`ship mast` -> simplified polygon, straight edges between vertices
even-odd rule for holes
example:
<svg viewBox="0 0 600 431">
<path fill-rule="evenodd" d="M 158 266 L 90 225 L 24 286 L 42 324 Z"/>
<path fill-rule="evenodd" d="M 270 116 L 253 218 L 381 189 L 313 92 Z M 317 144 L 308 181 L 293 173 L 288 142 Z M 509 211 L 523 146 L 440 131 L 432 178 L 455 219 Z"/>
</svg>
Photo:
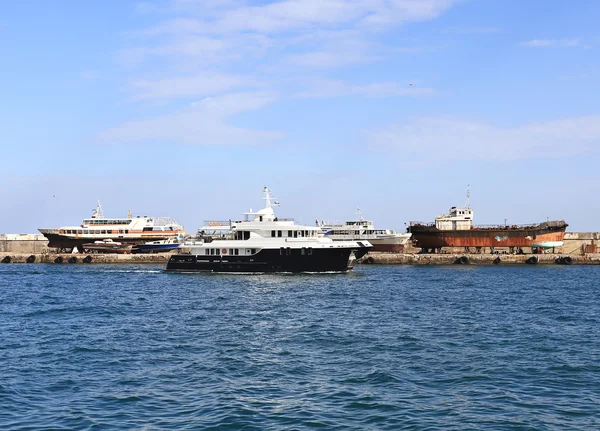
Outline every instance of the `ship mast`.
<svg viewBox="0 0 600 431">
<path fill-rule="evenodd" d="M 271 197 L 271 190 L 269 190 L 265 185 L 263 190 L 265 194 L 265 196 L 266 197 L 262 198 L 266 200 L 266 208 L 270 208 L 273 206 L 279 206 L 279 202 L 278 202 L 275 200 L 272 205 L 271 203 L 271 199 L 276 199 L 273 197 Z"/>
<path fill-rule="evenodd" d="M 96 209 L 94 210 L 93 211 L 91 219 L 92 218 L 99 219 L 104 218 L 102 207 L 100 202 L 98 199 L 98 204 Z"/>
<path fill-rule="evenodd" d="M 469 209 L 470 209 L 470 184 L 468 184 L 467 187 L 467 193 L 466 208 Z"/>
</svg>

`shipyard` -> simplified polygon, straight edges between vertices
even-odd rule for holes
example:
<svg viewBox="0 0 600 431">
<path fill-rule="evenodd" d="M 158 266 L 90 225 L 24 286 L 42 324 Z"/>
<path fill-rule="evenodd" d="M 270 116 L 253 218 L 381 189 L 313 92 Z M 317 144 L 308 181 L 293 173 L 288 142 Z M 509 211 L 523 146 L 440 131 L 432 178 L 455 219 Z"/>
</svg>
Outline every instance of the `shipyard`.
<svg viewBox="0 0 600 431">
<path fill-rule="evenodd" d="M 434 222 L 409 222 L 405 233 L 387 229 L 376 229 L 373 221 L 364 219 L 358 209 L 357 220 L 338 222 L 316 221 L 314 226 L 297 226 L 292 219 L 276 217 L 273 208 L 279 205 L 264 186 L 266 206 L 263 210 L 244 212 L 244 220 L 205 221 L 194 235 L 186 234 L 183 227 L 170 217 L 132 217 L 130 210 L 125 218 L 105 218 L 100 201 L 90 218 L 83 219 L 80 225 L 39 229 L 40 234 L 0 234 L 0 263 L 91 264 L 129 264 L 166 263 L 168 269 L 188 270 L 203 262 L 207 262 L 206 271 L 245 271 L 256 266 L 255 270 L 273 272 L 290 270 L 297 272 L 316 270 L 350 270 L 356 264 L 441 265 L 520 265 L 591 265 L 600 264 L 599 244 L 600 232 L 566 232 L 568 224 L 563 220 L 524 225 L 484 226 L 474 224 L 474 212 L 470 204 L 470 188 L 464 206 L 450 208 L 448 214 L 436 217 Z M 325 264 L 329 247 L 348 247 L 349 256 L 339 255 L 340 263 L 329 267 Z M 267 263 L 257 266 L 257 262 L 266 259 L 260 252 L 269 249 L 274 250 Z M 265 237 L 264 241 L 255 242 L 247 241 L 251 238 Z M 307 266 L 304 262 L 309 258 L 317 263 Z M 320 246 L 318 237 L 328 242 Z"/>
</svg>

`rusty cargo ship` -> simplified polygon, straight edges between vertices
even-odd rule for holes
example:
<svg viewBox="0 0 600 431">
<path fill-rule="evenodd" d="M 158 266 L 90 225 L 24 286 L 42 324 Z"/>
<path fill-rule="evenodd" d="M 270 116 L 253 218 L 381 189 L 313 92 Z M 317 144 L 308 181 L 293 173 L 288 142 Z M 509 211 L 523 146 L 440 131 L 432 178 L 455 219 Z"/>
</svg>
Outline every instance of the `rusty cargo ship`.
<svg viewBox="0 0 600 431">
<path fill-rule="evenodd" d="M 488 248 L 493 252 L 495 248 L 508 248 L 512 251 L 517 251 L 524 248 L 541 249 L 551 249 L 562 246 L 566 228 L 568 224 L 562 220 L 523 225 L 482 225 L 478 226 L 473 224 L 473 211 L 470 207 L 468 198 L 464 208 L 452 207 L 447 215 L 437 216 L 434 223 L 410 222 L 406 232 L 412 233 L 414 247 L 422 248 L 422 252 L 438 252 L 445 247 L 463 247 L 467 249 L 472 247 L 478 249 Z"/>
</svg>

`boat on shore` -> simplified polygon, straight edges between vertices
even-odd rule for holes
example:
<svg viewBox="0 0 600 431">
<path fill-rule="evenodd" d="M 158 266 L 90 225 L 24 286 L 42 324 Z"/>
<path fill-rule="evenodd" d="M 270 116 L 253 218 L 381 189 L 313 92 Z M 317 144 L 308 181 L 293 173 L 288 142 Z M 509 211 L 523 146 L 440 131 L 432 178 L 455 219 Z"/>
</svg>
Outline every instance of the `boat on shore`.
<svg viewBox="0 0 600 431">
<path fill-rule="evenodd" d="M 317 221 L 316 223 L 322 230 L 324 234 L 335 241 L 360 240 L 366 240 L 370 242 L 373 247 L 371 251 L 376 252 L 402 252 L 405 246 L 411 237 L 412 233 L 397 232 L 391 229 L 375 229 L 373 221 L 363 219 L 358 209 L 359 219 L 342 222 Z"/>
<path fill-rule="evenodd" d="M 141 244 L 136 244 L 133 248 L 133 253 L 159 253 L 168 252 L 177 249 L 180 245 L 180 239 L 178 238 L 172 237 L 167 239 L 161 240 L 152 241 Z"/>
<path fill-rule="evenodd" d="M 264 187 L 266 207 L 257 212 L 244 212 L 245 220 L 213 223 L 213 229 L 225 231 L 225 236 L 218 237 L 202 235 L 179 246 L 180 252 L 171 256 L 166 268 L 167 271 L 191 272 L 196 271 L 221 272 L 346 272 L 353 268 L 357 259 L 365 255 L 372 247 L 368 241 L 335 241 L 323 235 L 320 227 L 297 225 L 293 219 L 275 217 L 273 207 L 280 205 L 272 201 L 271 191 Z"/>
<path fill-rule="evenodd" d="M 123 244 L 119 242 L 116 242 L 111 239 L 106 239 L 104 240 L 94 241 L 94 243 L 87 243 L 82 245 L 83 251 L 87 253 L 106 253 L 127 254 L 131 254 L 133 245 L 129 244 Z"/>
<path fill-rule="evenodd" d="M 127 217 L 117 218 L 110 218 L 104 217 L 102 206 L 99 202 L 91 217 L 83 220 L 79 226 L 66 226 L 58 228 L 41 228 L 37 229 L 49 240 L 48 247 L 56 248 L 60 251 L 69 252 L 76 247 L 81 249 L 83 245 L 107 239 L 132 245 L 178 237 L 184 234 L 184 228 L 170 217 L 158 217 L 140 216 L 132 217 L 129 211 Z"/>
<path fill-rule="evenodd" d="M 473 247 L 477 249 L 489 248 L 493 252 L 495 248 L 508 248 L 512 252 L 521 250 L 526 247 L 536 250 L 552 249 L 562 246 L 566 228 L 569 226 L 564 220 L 550 221 L 532 224 L 520 225 L 474 225 L 473 220 L 474 213 L 469 202 L 471 194 L 467 191 L 467 204 L 463 207 L 452 207 L 447 215 L 437 216 L 434 223 L 410 222 L 406 232 L 413 234 L 413 244 L 426 252 L 438 252 L 445 247 L 463 247 L 467 249 Z"/>
</svg>

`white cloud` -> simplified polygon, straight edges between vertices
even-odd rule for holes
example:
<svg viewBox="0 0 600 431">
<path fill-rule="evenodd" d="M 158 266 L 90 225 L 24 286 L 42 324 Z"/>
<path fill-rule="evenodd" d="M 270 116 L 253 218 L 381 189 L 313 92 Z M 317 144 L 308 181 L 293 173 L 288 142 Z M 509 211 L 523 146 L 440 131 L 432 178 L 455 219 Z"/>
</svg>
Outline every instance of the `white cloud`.
<svg viewBox="0 0 600 431">
<path fill-rule="evenodd" d="M 96 141 L 103 144 L 125 144 L 154 142 L 199 145 L 241 146 L 250 145 L 261 145 L 268 144 L 281 137 L 282 133 L 275 131 L 263 131 L 241 128 L 230 124 L 226 121 L 235 114 L 259 109 L 274 101 L 275 97 L 272 93 L 237 93 L 213 98 L 206 98 L 199 102 L 191 104 L 187 108 L 171 114 L 135 121 L 131 121 L 102 132 L 96 137 Z"/>
<path fill-rule="evenodd" d="M 137 80 L 132 83 L 132 89 L 134 93 L 131 100 L 163 100 L 180 98 L 199 97 L 217 94 L 237 88 L 251 86 L 255 86 L 256 82 L 251 79 L 240 76 L 211 72 L 204 72 L 204 73 L 192 76 L 184 77 L 169 78 L 158 80 Z"/>
<path fill-rule="evenodd" d="M 595 151 L 600 143 L 600 114 L 534 123 L 513 127 L 502 127 L 459 119 L 442 117 L 417 118 L 405 123 L 397 124 L 378 130 L 367 130 L 360 133 L 361 137 L 370 147 L 386 151 L 399 151 L 407 158 L 445 160 L 510 160 L 561 157 L 566 153 L 573 154 Z"/>
<path fill-rule="evenodd" d="M 257 6 L 247 6 L 235 1 L 220 2 L 212 6 L 210 2 L 178 1 L 173 2 L 174 10 L 201 11 L 204 16 L 209 15 L 209 19 L 202 19 L 170 20 L 153 29 L 154 32 L 196 32 L 209 33 L 254 32 L 267 34 L 320 27 L 338 27 L 343 25 L 379 27 L 390 25 L 399 25 L 409 22 L 423 21 L 436 18 L 452 6 L 464 0 L 283 0 Z"/>
<path fill-rule="evenodd" d="M 435 93 L 435 89 L 424 87 L 420 87 L 409 82 L 402 85 L 395 82 L 381 82 L 366 84 L 351 84 L 341 80 L 323 79 L 309 81 L 308 89 L 296 93 L 295 96 L 299 98 L 327 98 L 351 95 L 359 95 L 372 98 L 399 96 L 418 96 L 431 95 Z"/>
<path fill-rule="evenodd" d="M 521 45 L 529 47 L 547 48 L 550 47 L 575 47 L 580 45 L 580 41 L 577 39 L 536 39 L 527 41 L 521 43 Z"/>
</svg>

